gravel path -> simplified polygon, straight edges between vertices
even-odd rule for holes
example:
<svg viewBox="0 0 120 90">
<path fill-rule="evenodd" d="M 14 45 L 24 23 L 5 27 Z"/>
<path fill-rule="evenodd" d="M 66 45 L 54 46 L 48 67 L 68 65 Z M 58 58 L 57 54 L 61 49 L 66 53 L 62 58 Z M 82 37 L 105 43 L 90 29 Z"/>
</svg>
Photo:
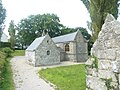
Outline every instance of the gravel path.
<svg viewBox="0 0 120 90">
<path fill-rule="evenodd" d="M 42 79 L 40 78 L 39 77 L 37 73 L 39 69 L 40 70 L 42 68 L 38 67 L 34 67 L 26 63 L 26 60 L 24 56 L 16 56 L 18 57 L 14 57 L 11 61 L 12 68 L 13 72 L 13 76 L 16 90 L 54 90 L 53 87 L 52 87 Z"/>
</svg>

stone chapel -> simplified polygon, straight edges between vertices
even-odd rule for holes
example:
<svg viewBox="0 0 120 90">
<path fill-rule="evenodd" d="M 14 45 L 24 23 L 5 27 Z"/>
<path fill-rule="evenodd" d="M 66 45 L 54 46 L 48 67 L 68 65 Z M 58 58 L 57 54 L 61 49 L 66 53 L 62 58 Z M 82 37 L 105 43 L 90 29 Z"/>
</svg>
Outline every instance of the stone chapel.
<svg viewBox="0 0 120 90">
<path fill-rule="evenodd" d="M 35 39 L 32 43 L 26 50 L 26 55 L 27 59 L 29 62 L 30 63 L 35 66 L 39 66 L 48 65 L 58 64 L 63 61 L 80 62 L 85 62 L 88 58 L 87 40 L 84 39 L 80 31 L 79 30 L 77 31 L 76 32 L 64 35 L 52 38 L 47 33 L 46 35 Z"/>
</svg>

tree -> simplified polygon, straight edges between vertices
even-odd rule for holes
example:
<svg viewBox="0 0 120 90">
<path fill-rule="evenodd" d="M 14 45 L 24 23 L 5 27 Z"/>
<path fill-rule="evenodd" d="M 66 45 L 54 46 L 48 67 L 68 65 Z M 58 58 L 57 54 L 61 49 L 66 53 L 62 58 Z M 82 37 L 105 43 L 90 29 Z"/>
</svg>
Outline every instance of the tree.
<svg viewBox="0 0 120 90">
<path fill-rule="evenodd" d="M 91 20 L 92 21 L 91 24 L 92 28 L 93 40 L 95 41 L 98 35 L 98 33 L 99 33 L 104 22 L 107 14 L 109 13 L 112 14 L 116 19 L 118 16 L 118 5 L 119 7 L 118 2 L 120 0 L 80 0 L 83 2 L 87 9 L 90 14 Z"/>
<path fill-rule="evenodd" d="M 64 26 L 61 31 L 61 35 L 63 35 L 71 33 L 77 31 L 73 28 L 66 27 Z"/>
<path fill-rule="evenodd" d="M 0 40 L 1 38 L 2 33 L 3 29 L 3 26 L 6 15 L 6 11 L 3 7 L 2 2 L 2 0 L 0 0 Z"/>
<path fill-rule="evenodd" d="M 11 20 L 8 30 L 10 37 L 11 48 L 14 49 L 15 45 L 15 25 L 13 20 Z"/>
<path fill-rule="evenodd" d="M 80 27 L 72 28 L 64 27 L 61 31 L 61 35 L 68 34 L 73 32 L 77 32 L 75 31 L 79 30 L 85 39 L 88 40 L 92 37 L 91 36 L 86 29 L 87 28 Z"/>
<path fill-rule="evenodd" d="M 45 14 L 41 15 L 40 14 L 36 15 L 30 15 L 30 16 L 26 18 L 21 20 L 18 24 L 17 27 L 18 33 L 16 38 L 17 44 L 18 44 L 23 47 L 26 47 L 32 43 L 34 39 L 41 36 L 43 31 L 48 32 L 51 37 L 53 37 L 57 36 L 61 34 L 61 30 L 63 26 L 64 25 L 60 24 L 60 22 L 59 17 L 58 17 L 54 14 Z"/>
</svg>

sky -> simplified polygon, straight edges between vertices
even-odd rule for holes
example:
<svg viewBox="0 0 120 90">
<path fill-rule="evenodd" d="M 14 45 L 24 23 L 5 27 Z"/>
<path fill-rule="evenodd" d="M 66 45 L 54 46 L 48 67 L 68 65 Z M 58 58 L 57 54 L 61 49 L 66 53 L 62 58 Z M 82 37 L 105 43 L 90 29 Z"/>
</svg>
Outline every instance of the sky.
<svg viewBox="0 0 120 90">
<path fill-rule="evenodd" d="M 64 25 L 65 26 L 72 28 L 78 27 L 82 27 L 86 28 L 87 26 L 87 25 L 86 21 L 90 21 L 89 14 L 87 11 L 87 10 L 84 5 L 80 0 L 2 0 L 3 5 L 7 11 L 7 15 L 5 25 L 6 23 L 6 27 L 4 31 L 8 36 L 7 28 L 8 29 L 10 21 L 13 20 L 14 20 L 15 24 L 17 24 L 21 19 L 26 18 L 30 15 L 42 14 L 47 13 L 52 13 L 56 14 L 59 18 L 60 19 L 60 23 Z"/>
</svg>

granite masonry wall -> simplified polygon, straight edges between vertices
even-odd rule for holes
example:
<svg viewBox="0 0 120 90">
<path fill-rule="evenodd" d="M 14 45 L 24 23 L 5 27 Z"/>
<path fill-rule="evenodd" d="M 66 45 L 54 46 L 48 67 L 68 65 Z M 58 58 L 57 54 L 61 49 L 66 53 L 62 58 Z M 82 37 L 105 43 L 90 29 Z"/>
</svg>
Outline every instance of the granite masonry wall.
<svg viewBox="0 0 120 90">
<path fill-rule="evenodd" d="M 91 51 L 91 56 L 86 63 L 87 72 L 86 81 L 87 86 L 86 90 L 120 90 L 120 22 L 119 22 L 110 14 L 108 14 L 100 32 L 98 36 L 98 38 L 95 42 Z"/>
</svg>

